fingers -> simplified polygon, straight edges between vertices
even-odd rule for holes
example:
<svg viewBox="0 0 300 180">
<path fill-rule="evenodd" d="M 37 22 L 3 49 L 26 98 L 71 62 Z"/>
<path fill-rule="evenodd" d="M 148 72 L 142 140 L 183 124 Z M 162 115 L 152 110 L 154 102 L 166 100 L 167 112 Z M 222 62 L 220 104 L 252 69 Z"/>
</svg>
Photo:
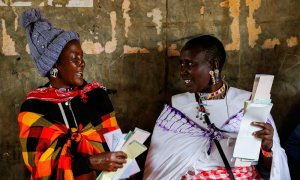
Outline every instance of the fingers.
<svg viewBox="0 0 300 180">
<path fill-rule="evenodd" d="M 127 155 L 128 154 L 123 153 L 125 152 L 119 151 L 117 152 L 112 152 L 110 158 L 109 156 L 109 160 L 107 160 L 111 162 L 122 163 L 126 163 Z"/>
<path fill-rule="evenodd" d="M 270 137 L 272 140 L 273 136 L 273 131 L 274 131 L 272 126 L 270 124 L 259 122 L 253 122 L 250 124 L 258 127 L 260 127 L 263 129 L 258 131 L 257 131 L 252 134 L 255 136 L 255 137 L 264 139 L 265 138 L 269 139 Z"/>
<path fill-rule="evenodd" d="M 261 122 L 252 122 L 251 125 L 257 126 L 262 128 L 263 129 L 272 129 L 273 131 L 273 128 L 270 124 Z"/>
<path fill-rule="evenodd" d="M 122 159 L 127 159 L 127 154 L 121 151 L 116 151 L 118 152 L 114 152 L 116 157 Z"/>
<path fill-rule="evenodd" d="M 126 163 L 127 156 L 124 152 L 118 151 L 120 152 L 104 152 L 96 155 L 90 156 L 90 160 L 91 168 L 94 169 L 104 171 L 117 171 L 118 168 L 122 168 L 124 163 Z"/>
<path fill-rule="evenodd" d="M 260 122 L 252 122 L 251 124 L 255 126 L 261 127 L 263 129 L 258 131 L 257 131 L 252 134 L 257 138 L 261 138 L 262 140 L 262 145 L 261 145 L 264 150 L 270 150 L 272 148 L 273 142 L 273 135 L 274 131 L 273 127 L 269 124 Z"/>
<path fill-rule="evenodd" d="M 273 135 L 273 132 L 267 129 L 262 129 L 264 130 L 257 131 L 253 133 L 254 136 L 258 138 L 267 139 L 272 139 Z"/>
<path fill-rule="evenodd" d="M 116 170 L 123 167 L 123 164 L 115 163 L 111 162 L 113 163 L 109 163 L 108 165 L 108 169 L 106 170 L 111 171 L 118 171 Z"/>
<path fill-rule="evenodd" d="M 126 163 L 127 155 L 127 154 L 121 151 L 117 151 L 119 152 L 111 152 L 109 156 L 108 157 L 107 162 L 109 167 L 108 170 L 111 171 L 117 171 L 117 169 L 122 168 L 124 163 Z"/>
</svg>

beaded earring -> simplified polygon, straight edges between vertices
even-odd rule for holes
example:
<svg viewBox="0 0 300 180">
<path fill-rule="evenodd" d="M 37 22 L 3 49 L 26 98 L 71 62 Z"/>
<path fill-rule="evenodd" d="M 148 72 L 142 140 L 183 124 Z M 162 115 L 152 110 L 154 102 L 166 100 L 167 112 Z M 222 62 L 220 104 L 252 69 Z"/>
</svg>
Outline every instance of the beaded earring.
<svg viewBox="0 0 300 180">
<path fill-rule="evenodd" d="M 215 81 L 217 84 L 219 81 L 219 69 L 217 67 L 214 71 Z"/>
<path fill-rule="evenodd" d="M 210 70 L 209 73 L 210 74 L 213 85 L 215 85 L 216 84 L 215 75 L 214 71 Z"/>
<path fill-rule="evenodd" d="M 56 78 L 58 73 L 58 69 L 56 68 L 52 68 L 49 73 L 50 75 L 50 77 L 55 78 Z"/>
</svg>

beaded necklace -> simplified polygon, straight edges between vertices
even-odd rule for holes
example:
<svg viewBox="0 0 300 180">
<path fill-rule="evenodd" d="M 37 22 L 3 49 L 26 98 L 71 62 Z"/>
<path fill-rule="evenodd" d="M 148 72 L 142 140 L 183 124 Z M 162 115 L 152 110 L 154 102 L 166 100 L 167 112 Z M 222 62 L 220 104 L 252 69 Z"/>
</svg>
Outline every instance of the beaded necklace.
<svg viewBox="0 0 300 180">
<path fill-rule="evenodd" d="M 225 88 L 227 87 L 226 83 L 223 82 L 223 83 L 222 87 L 218 89 L 218 90 L 211 93 L 198 93 L 202 100 L 220 99 L 225 97 L 227 89 Z"/>
<path fill-rule="evenodd" d="M 226 95 L 228 91 L 229 87 L 225 81 L 223 81 L 223 86 L 216 91 L 211 93 L 195 93 L 195 94 L 201 102 L 200 103 L 197 99 L 198 104 L 199 102 L 199 112 L 197 116 L 195 117 L 200 118 L 201 121 L 203 118 L 203 109 L 206 105 L 207 107 L 207 102 L 205 101 L 209 100 L 224 99 L 225 97 L 227 112 L 228 119 L 229 117 L 229 110 L 228 108 Z M 202 105 L 203 107 L 202 109 L 200 108 Z M 208 115 L 210 114 L 206 112 Z"/>
<path fill-rule="evenodd" d="M 202 102 L 203 96 L 200 95 L 204 93 L 195 93 L 195 97 L 196 101 L 199 105 L 198 109 L 199 113 L 197 117 L 198 118 L 201 120 L 204 120 L 207 125 L 208 131 L 210 135 L 209 136 L 210 146 L 209 144 L 208 154 L 210 154 L 212 146 L 211 142 L 213 141 L 215 144 L 217 148 L 222 159 L 228 174 L 229 174 L 230 180 L 235 180 L 235 178 L 232 171 L 229 163 L 221 146 L 219 140 L 224 139 L 224 137 L 223 133 L 224 131 L 218 128 L 212 123 L 211 122 L 209 118 L 209 113 L 207 113 L 206 109 L 207 108 L 203 107 L 207 105 Z M 220 98 L 220 94 L 224 96 L 225 93 L 226 95 L 226 91 L 227 91 L 225 83 L 223 83 L 223 86 L 218 90 L 212 93 L 206 93 L 208 98 L 207 100 L 212 97 L 216 97 Z M 227 112 L 228 114 L 228 110 L 227 108 Z"/>
<path fill-rule="evenodd" d="M 74 90 L 74 88 L 72 87 L 68 87 L 70 88 L 58 88 L 58 90 L 63 91 L 69 92 Z M 55 88 L 50 84 L 49 84 L 49 88 Z"/>
</svg>

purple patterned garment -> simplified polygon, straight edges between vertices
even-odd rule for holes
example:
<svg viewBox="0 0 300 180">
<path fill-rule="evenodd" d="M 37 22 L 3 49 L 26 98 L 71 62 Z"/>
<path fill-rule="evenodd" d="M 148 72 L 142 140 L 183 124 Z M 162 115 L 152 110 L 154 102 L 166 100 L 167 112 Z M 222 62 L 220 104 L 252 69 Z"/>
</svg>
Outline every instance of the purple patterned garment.
<svg viewBox="0 0 300 180">
<path fill-rule="evenodd" d="M 240 127 L 241 121 L 243 117 L 244 111 L 244 109 L 241 109 L 239 112 L 229 118 L 226 122 L 221 128 L 223 130 L 227 132 L 234 133 L 238 133 Z M 271 121 L 273 121 L 269 118 L 267 118 L 267 123 L 271 124 Z"/>
<path fill-rule="evenodd" d="M 157 126 L 165 131 L 170 131 L 175 133 L 184 134 L 188 134 L 191 136 L 200 136 L 208 138 L 210 142 L 210 145 L 208 149 L 208 154 L 210 154 L 213 139 L 215 139 L 220 140 L 225 138 L 223 132 L 219 131 L 215 126 L 213 123 L 210 127 L 209 125 L 207 130 L 202 127 L 189 118 L 181 112 L 175 108 L 166 104 L 163 110 L 158 118 L 156 122 L 156 126 Z M 227 133 L 238 133 L 244 111 L 242 108 L 239 112 L 229 118 L 226 122 L 221 128 L 221 130 L 226 132 Z M 271 124 L 271 120 L 268 118 L 267 122 Z"/>
<path fill-rule="evenodd" d="M 164 109 L 158 118 L 155 125 L 161 128 L 165 131 L 170 131 L 176 133 L 181 133 L 188 134 L 191 136 L 200 136 L 205 137 L 209 139 L 209 143 L 208 154 L 210 154 L 212 146 L 212 141 L 215 139 L 219 140 L 225 138 L 222 132 L 218 130 L 214 124 L 213 123 L 207 127 L 207 130 L 200 126 L 190 119 L 185 115 L 178 110 L 166 104 Z"/>
</svg>

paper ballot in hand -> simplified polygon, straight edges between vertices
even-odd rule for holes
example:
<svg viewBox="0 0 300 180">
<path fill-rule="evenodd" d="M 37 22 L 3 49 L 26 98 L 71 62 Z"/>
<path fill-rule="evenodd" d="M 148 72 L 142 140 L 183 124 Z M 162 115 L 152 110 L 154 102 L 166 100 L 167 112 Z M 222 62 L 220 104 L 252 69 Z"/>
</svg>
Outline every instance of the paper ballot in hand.
<svg viewBox="0 0 300 180">
<path fill-rule="evenodd" d="M 128 157 L 127 160 L 127 161 L 123 166 L 123 168 L 119 168 L 116 172 L 102 172 L 97 179 L 98 180 L 117 180 L 123 178 L 125 175 L 125 177 L 129 177 L 131 175 L 131 171 L 127 169 L 130 168 L 130 167 L 135 164 L 132 164 L 135 158 L 147 150 L 147 147 L 140 143 L 136 141 L 134 141 L 131 143 L 123 149 L 121 150 L 126 153 Z M 126 172 L 128 173 L 130 174 L 126 174 Z"/>
<path fill-rule="evenodd" d="M 237 138 L 233 155 L 236 159 L 235 166 L 249 166 L 252 161 L 258 161 L 261 143 L 261 139 L 259 139 L 253 136 L 253 132 L 260 130 L 261 128 L 251 125 L 252 121 L 266 122 L 273 104 L 271 102 L 270 96 L 270 92 L 272 85 L 274 77 L 273 75 L 258 74 L 255 78 L 253 86 L 251 101 L 247 101 L 245 104 L 245 113 L 242 119 L 239 132 Z"/>
<path fill-rule="evenodd" d="M 121 138 L 122 139 L 124 137 L 124 133 L 123 135 L 120 129 L 116 129 L 116 130 L 109 132 L 108 132 L 104 134 L 103 135 L 105 139 L 110 151 L 113 152 L 114 152 L 117 145 Z"/>
<path fill-rule="evenodd" d="M 252 103 L 248 105 L 247 110 L 243 118 L 242 117 L 242 121 L 239 132 L 236 142 L 233 157 L 237 157 L 241 158 L 250 159 L 256 161 L 258 160 L 259 156 L 260 149 L 261 143 L 261 139 L 255 138 L 252 134 L 256 131 L 260 130 L 260 128 L 255 126 L 251 125 L 251 122 L 255 121 L 262 122 L 266 122 L 271 110 L 272 106 L 272 104 L 258 104 Z"/>
<path fill-rule="evenodd" d="M 123 146 L 124 147 L 125 147 L 132 142 L 135 141 L 140 142 L 138 143 L 143 144 L 150 135 L 150 133 L 146 131 L 139 128 L 135 128 L 134 132 L 132 134 L 128 139 Z"/>
<path fill-rule="evenodd" d="M 108 145 L 108 146 L 112 152 L 115 151 L 122 151 L 126 153 L 128 157 L 126 163 L 122 166 L 124 167 L 119 169 L 115 172 L 102 172 L 97 178 L 97 180 L 108 180 L 123 179 L 128 178 L 132 175 L 137 173 L 141 170 L 140 169 L 135 159 L 138 156 L 142 153 L 148 149 L 143 144 L 145 141 L 150 135 L 150 133 L 141 129 L 137 128 L 133 131 L 134 132 L 130 131 L 126 134 L 122 134 L 121 130 L 119 129 L 116 130 L 108 133 L 105 133 L 104 136 Z"/>
</svg>

